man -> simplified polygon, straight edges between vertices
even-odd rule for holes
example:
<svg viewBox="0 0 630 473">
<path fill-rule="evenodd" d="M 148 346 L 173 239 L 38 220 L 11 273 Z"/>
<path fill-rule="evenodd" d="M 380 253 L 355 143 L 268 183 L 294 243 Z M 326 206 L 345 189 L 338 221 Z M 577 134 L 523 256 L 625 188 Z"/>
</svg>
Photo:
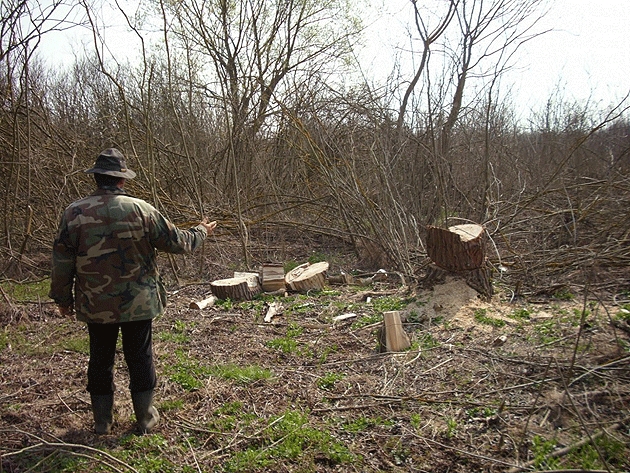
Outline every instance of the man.
<svg viewBox="0 0 630 473">
<path fill-rule="evenodd" d="M 153 404 L 153 396 L 156 380 L 152 349 L 152 319 L 163 313 L 166 302 L 166 294 L 160 279 L 156 261 L 156 250 L 172 253 L 188 253 L 194 251 L 217 225 L 204 219 L 199 225 L 188 230 L 179 230 L 151 205 L 142 200 L 129 196 L 123 189 L 126 179 L 133 179 L 136 174 L 126 166 L 124 157 L 118 149 L 112 148 L 103 151 L 98 157 L 94 167 L 84 172 L 93 174 L 98 188 L 92 195 L 74 202 L 64 211 L 53 247 L 51 289 L 49 295 L 56 303 L 62 316 L 76 312 L 77 319 L 87 323 L 90 343 L 87 389 L 90 393 L 96 434 L 110 434 L 113 418 L 114 388 L 113 373 L 116 346 L 119 330 L 122 334 L 124 358 L 129 370 L 131 395 L 138 426 L 142 433 L 148 432 L 159 421 L 159 415 Z"/>
</svg>

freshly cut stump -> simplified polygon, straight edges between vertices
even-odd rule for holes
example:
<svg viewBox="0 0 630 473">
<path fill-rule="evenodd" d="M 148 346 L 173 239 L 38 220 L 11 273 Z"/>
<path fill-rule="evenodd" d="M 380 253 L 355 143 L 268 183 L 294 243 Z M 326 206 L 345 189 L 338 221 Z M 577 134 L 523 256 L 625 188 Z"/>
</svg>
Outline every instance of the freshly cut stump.
<svg viewBox="0 0 630 473">
<path fill-rule="evenodd" d="M 483 266 L 485 262 L 485 250 L 484 229 L 481 225 L 473 224 L 453 226 L 446 229 L 431 226 L 427 227 L 427 252 L 432 261 L 438 266 L 449 271 L 473 270 Z"/>
<path fill-rule="evenodd" d="M 427 227 L 427 252 L 434 264 L 428 267 L 425 279 L 426 285 L 433 286 L 438 281 L 444 279 L 445 274 L 449 273 L 464 278 L 468 285 L 480 293 L 484 298 L 489 299 L 493 294 L 493 290 L 488 269 L 486 267 L 485 240 L 485 232 L 483 226 L 476 224 L 468 224 L 464 225 L 452 226 L 447 229 L 431 226 Z"/>
<path fill-rule="evenodd" d="M 298 292 L 305 293 L 311 290 L 321 290 L 324 288 L 326 281 L 326 272 L 329 267 L 329 262 L 319 262 L 313 264 L 305 263 L 291 270 L 285 277 L 286 285 L 292 290 Z"/>
<path fill-rule="evenodd" d="M 260 292 L 260 286 L 252 278 L 244 277 L 234 277 L 232 278 L 223 279 L 213 281 L 210 285 L 213 294 L 219 299 L 223 300 L 228 299 L 236 301 L 243 300 L 250 300 Z"/>
</svg>

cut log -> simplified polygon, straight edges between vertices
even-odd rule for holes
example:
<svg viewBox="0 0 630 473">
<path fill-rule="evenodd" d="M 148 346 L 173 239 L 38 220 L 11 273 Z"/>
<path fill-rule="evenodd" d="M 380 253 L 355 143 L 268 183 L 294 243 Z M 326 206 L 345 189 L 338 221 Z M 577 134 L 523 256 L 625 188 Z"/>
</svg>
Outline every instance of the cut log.
<svg viewBox="0 0 630 473">
<path fill-rule="evenodd" d="M 429 226 L 427 234 L 427 252 L 432 261 L 438 266 L 449 271 L 460 271 L 477 269 L 483 266 L 485 262 L 485 248 L 484 229 L 481 225 L 470 224 L 466 225 L 451 226 L 447 229 Z"/>
<path fill-rule="evenodd" d="M 329 262 L 319 262 L 311 265 L 310 263 L 305 263 L 291 270 L 285 277 L 285 281 L 288 287 L 294 291 L 305 293 L 311 290 L 321 290 L 324 288 L 326 281 L 326 272 L 329 267 Z"/>
<path fill-rule="evenodd" d="M 280 263 L 264 263 L 262 266 L 262 289 L 266 292 L 273 292 L 285 289 L 285 275 L 283 265 Z"/>
<path fill-rule="evenodd" d="M 244 276 L 224 279 L 213 281 L 210 285 L 213 294 L 218 298 L 223 300 L 228 299 L 236 301 L 243 300 L 252 300 L 260 291 L 260 287 L 256 278 Z"/>
<path fill-rule="evenodd" d="M 389 311 L 383 313 L 382 338 L 384 341 L 386 351 L 395 352 L 403 351 L 409 348 L 411 344 L 408 335 L 403 329 L 399 311 Z"/>
<path fill-rule="evenodd" d="M 195 301 L 191 302 L 189 306 L 190 308 L 199 310 L 203 309 L 207 307 L 212 307 L 217 300 L 217 297 L 214 295 L 200 301 Z"/>
</svg>

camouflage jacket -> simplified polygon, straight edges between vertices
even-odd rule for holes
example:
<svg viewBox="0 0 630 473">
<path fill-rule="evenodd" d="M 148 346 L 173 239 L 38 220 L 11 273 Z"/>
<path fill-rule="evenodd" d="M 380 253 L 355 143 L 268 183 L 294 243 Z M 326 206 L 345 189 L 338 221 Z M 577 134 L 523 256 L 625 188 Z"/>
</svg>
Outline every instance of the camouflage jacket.
<svg viewBox="0 0 630 473">
<path fill-rule="evenodd" d="M 166 302 L 166 294 L 161 282 L 156 261 L 157 250 L 172 253 L 185 253 L 194 251 L 207 236 L 206 229 L 200 225 L 189 230 L 179 230 L 151 205 L 144 201 L 127 195 L 122 189 L 106 188 L 73 203 L 64 211 L 58 232 L 53 244 L 51 289 L 49 295 L 58 305 L 68 307 L 73 305 L 78 319 L 85 322 L 112 323 L 151 319 L 162 313 Z"/>
</svg>

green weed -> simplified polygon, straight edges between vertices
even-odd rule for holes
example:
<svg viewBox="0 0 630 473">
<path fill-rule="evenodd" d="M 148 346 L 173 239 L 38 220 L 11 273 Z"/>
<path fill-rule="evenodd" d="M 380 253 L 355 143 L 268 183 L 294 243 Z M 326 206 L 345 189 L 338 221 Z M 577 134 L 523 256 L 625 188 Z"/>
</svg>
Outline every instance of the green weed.
<svg viewBox="0 0 630 473">
<path fill-rule="evenodd" d="M 587 444 L 571 451 L 568 456 L 568 460 L 572 466 L 578 467 L 584 470 L 607 470 L 610 466 L 622 468 L 626 465 L 625 448 L 624 443 L 609 436 L 603 436 L 595 440 L 596 447 L 591 444 Z M 606 460 L 607 464 L 602 463 L 598 450 Z"/>
<path fill-rule="evenodd" d="M 190 337 L 188 333 L 188 328 L 186 322 L 179 320 L 175 320 L 170 330 L 159 333 L 158 337 L 161 341 L 174 343 L 179 345 L 187 343 L 190 341 Z M 191 328 L 195 324 L 191 323 Z"/>
<path fill-rule="evenodd" d="M 325 390 L 330 390 L 335 387 L 336 382 L 342 380 L 344 377 L 344 375 L 339 373 L 329 372 L 324 375 L 317 380 L 317 384 L 320 389 Z"/>
<path fill-rule="evenodd" d="M 338 348 L 337 345 L 332 344 L 334 345 L 326 346 L 319 357 L 319 363 L 320 365 L 325 363 L 327 359 L 329 354 L 337 352 Z"/>
<path fill-rule="evenodd" d="M 9 343 L 8 335 L 7 334 L 5 330 L 1 330 L 3 331 L 0 331 L 0 351 L 2 351 L 8 347 Z"/>
<path fill-rule="evenodd" d="M 392 311 L 398 311 L 403 309 L 409 302 L 401 298 L 395 297 L 386 296 L 373 299 L 372 306 L 377 313 L 381 315 L 385 312 Z"/>
<path fill-rule="evenodd" d="M 140 473 L 151 473 L 155 472 L 166 473 L 181 471 L 177 466 L 167 459 L 163 453 L 169 446 L 167 441 L 162 435 L 155 434 L 140 436 L 130 435 L 121 439 L 121 445 L 126 448 L 120 453 L 121 459 L 127 463 Z"/>
<path fill-rule="evenodd" d="M 419 334 L 415 343 L 417 345 L 417 349 L 429 350 L 440 346 L 440 342 L 434 338 L 434 336 L 430 333 L 423 333 Z"/>
<path fill-rule="evenodd" d="M 447 438 L 451 438 L 456 435 L 458 426 L 456 419 L 452 418 L 448 418 L 450 419 L 447 419 L 446 428 L 445 434 Z"/>
<path fill-rule="evenodd" d="M 549 441 L 538 435 L 535 435 L 532 440 L 531 449 L 534 457 L 533 462 L 534 467 L 538 469 L 556 469 L 559 465 L 559 459 L 555 458 L 549 457 L 550 453 L 554 451 L 555 445 L 555 441 Z"/>
<path fill-rule="evenodd" d="M 234 305 L 234 304 L 232 300 L 228 298 L 228 299 L 221 300 L 217 300 L 215 303 L 215 307 L 225 311 L 229 311 L 233 309 Z"/>
<path fill-rule="evenodd" d="M 171 411 L 175 411 L 184 408 L 185 404 L 182 399 L 174 399 L 172 400 L 165 400 L 160 402 L 159 406 L 160 411 L 166 412 Z"/>
<path fill-rule="evenodd" d="M 380 314 L 369 314 L 363 315 L 354 322 L 351 327 L 352 329 L 356 329 L 360 328 L 380 322 L 384 319 L 382 313 Z"/>
<path fill-rule="evenodd" d="M 421 424 L 421 418 L 420 414 L 416 413 L 412 413 L 410 417 L 410 423 L 414 429 L 418 430 L 420 428 Z"/>
<path fill-rule="evenodd" d="M 520 308 L 522 309 L 516 309 L 509 314 L 508 315 L 509 318 L 516 320 L 529 320 L 531 317 L 531 311 L 525 308 Z"/>
<path fill-rule="evenodd" d="M 620 308 L 615 315 L 615 319 L 623 321 L 630 323 L 630 304 L 625 304 L 620 307 Z"/>
<path fill-rule="evenodd" d="M 90 350 L 89 340 L 89 336 L 87 334 L 79 335 L 66 338 L 61 341 L 60 342 L 64 350 L 78 353 L 89 354 Z"/>
<path fill-rule="evenodd" d="M 569 289 L 564 288 L 557 291 L 553 294 L 553 298 L 560 300 L 567 301 L 571 301 L 575 299 L 575 294 L 571 293 Z"/>
<path fill-rule="evenodd" d="M 319 252 L 313 252 L 313 253 L 310 257 L 309 255 L 308 262 L 311 264 L 315 264 L 315 263 L 327 261 L 329 259 L 327 255 L 323 253 Z"/>
<path fill-rule="evenodd" d="M 308 414 L 296 411 L 286 411 L 283 415 L 273 418 L 268 426 L 261 434 L 256 445 L 236 453 L 225 462 L 224 471 L 231 472 L 250 471 L 263 468 L 272 469 L 276 461 L 288 460 L 298 464 L 303 468 L 314 466 L 315 458 L 319 461 L 323 458 L 332 464 L 341 464 L 355 461 L 356 457 L 340 442 L 333 437 L 329 432 L 312 427 L 309 423 Z"/>
<path fill-rule="evenodd" d="M 384 419 L 380 417 L 371 417 L 361 416 L 343 424 L 342 427 L 345 431 L 352 433 L 359 433 L 364 432 L 371 428 L 381 425 L 385 426 L 389 426 L 393 425 L 393 421 Z"/>
<path fill-rule="evenodd" d="M 302 334 L 303 328 L 294 323 L 290 323 L 287 328 L 286 335 L 283 337 L 279 337 L 269 341 L 266 344 L 267 347 L 279 350 L 285 354 L 298 355 L 310 354 L 309 350 L 301 346 L 296 339 L 298 337 Z"/>
<path fill-rule="evenodd" d="M 506 322 L 504 320 L 491 317 L 487 316 L 487 309 L 476 309 L 474 312 L 474 316 L 475 320 L 482 324 L 487 325 L 499 328 L 505 326 Z"/>
<path fill-rule="evenodd" d="M 534 326 L 534 330 L 538 335 L 539 339 L 542 344 L 549 344 L 559 340 L 561 337 L 560 328 L 555 320 L 551 319 L 540 323 Z"/>
</svg>

